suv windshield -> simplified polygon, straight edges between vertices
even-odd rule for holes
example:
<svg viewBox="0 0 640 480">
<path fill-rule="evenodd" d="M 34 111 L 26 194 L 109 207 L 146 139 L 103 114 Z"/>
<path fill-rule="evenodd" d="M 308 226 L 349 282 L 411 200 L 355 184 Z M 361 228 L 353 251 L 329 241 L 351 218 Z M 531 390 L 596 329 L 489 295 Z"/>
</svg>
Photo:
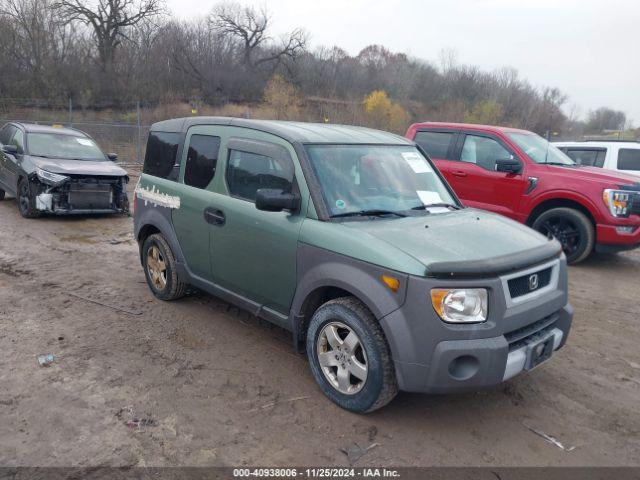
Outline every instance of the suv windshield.
<svg viewBox="0 0 640 480">
<path fill-rule="evenodd" d="M 578 165 L 564 153 L 546 140 L 538 135 L 533 133 L 507 133 L 508 137 L 512 140 L 535 162 L 541 164 L 547 163 L 551 164 L 573 166 Z"/>
<path fill-rule="evenodd" d="M 393 213 L 422 208 L 426 205 L 441 204 L 458 205 L 434 170 L 434 166 L 413 146 L 350 145 L 308 145 L 306 149 L 311 163 L 320 185 L 331 216 L 346 216 L 351 213 L 364 212 Z"/>
<path fill-rule="evenodd" d="M 106 158 L 94 141 L 88 138 L 56 133 L 28 133 L 27 140 L 28 149 L 30 155 L 54 158 L 59 159 L 83 160 L 98 161 L 106 161 Z"/>
</svg>

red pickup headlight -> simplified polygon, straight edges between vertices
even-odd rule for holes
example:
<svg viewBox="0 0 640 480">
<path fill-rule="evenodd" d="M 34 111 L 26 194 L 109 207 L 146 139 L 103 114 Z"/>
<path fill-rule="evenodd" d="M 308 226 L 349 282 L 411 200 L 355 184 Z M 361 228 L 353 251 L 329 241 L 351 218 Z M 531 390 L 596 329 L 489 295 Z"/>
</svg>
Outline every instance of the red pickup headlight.
<svg viewBox="0 0 640 480">
<path fill-rule="evenodd" d="M 629 217 L 633 192 L 611 189 L 605 189 L 603 192 L 603 200 L 613 217 L 624 218 Z"/>
</svg>

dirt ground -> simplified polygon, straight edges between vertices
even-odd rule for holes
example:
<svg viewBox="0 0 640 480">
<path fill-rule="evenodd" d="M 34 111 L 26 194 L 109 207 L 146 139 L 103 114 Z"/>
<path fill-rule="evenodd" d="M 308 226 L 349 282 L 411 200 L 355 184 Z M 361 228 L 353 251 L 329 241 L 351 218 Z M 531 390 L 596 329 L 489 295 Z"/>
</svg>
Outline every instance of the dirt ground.
<svg viewBox="0 0 640 480">
<path fill-rule="evenodd" d="M 0 466 L 130 466 L 235 465 L 478 466 L 609 466 L 640 465 L 640 355 L 639 342 L 640 252 L 595 256 L 570 270 L 571 301 L 575 308 L 575 322 L 567 345 L 542 367 L 489 391 L 459 395 L 433 396 L 401 393 L 388 407 L 363 417 L 339 409 L 323 396 L 313 381 L 305 357 L 294 352 L 289 335 L 205 294 L 195 294 L 174 303 L 162 303 L 151 295 L 139 264 L 130 217 L 21 219 L 13 198 L 0 203 Z M 35 355 L 52 353 L 56 358 L 48 368 L 39 366 Z M 551 435 L 564 445 L 566 450 L 544 440 L 530 429 Z"/>
</svg>

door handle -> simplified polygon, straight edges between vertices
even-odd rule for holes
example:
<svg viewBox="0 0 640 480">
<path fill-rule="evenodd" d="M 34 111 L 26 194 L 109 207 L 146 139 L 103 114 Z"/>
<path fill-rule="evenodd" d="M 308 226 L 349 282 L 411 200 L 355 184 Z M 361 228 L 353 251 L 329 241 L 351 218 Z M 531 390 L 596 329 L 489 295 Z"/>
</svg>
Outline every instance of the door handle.
<svg viewBox="0 0 640 480">
<path fill-rule="evenodd" d="M 462 177 L 466 177 L 467 175 L 467 173 L 463 171 L 452 171 L 451 174 L 455 176 Z"/>
<path fill-rule="evenodd" d="M 225 214 L 221 210 L 215 209 L 209 206 L 204 212 L 204 218 L 206 222 L 215 225 L 221 226 L 225 224 L 226 219 Z"/>
</svg>

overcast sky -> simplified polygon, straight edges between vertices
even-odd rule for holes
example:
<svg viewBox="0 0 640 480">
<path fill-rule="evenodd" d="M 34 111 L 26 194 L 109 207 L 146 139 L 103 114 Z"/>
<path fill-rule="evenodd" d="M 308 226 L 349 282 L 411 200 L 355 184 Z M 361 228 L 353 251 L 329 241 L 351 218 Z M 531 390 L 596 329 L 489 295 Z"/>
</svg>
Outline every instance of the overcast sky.
<svg viewBox="0 0 640 480">
<path fill-rule="evenodd" d="M 437 63 L 442 49 L 453 49 L 460 63 L 477 65 L 488 70 L 505 66 L 515 67 L 521 75 L 535 85 L 557 86 L 571 97 L 564 109 L 569 113 L 574 106 L 580 117 L 586 115 L 589 109 L 606 106 L 625 111 L 637 127 L 640 123 L 640 0 L 356 0 L 241 0 L 241 3 L 267 7 L 273 18 L 273 33 L 277 35 L 298 27 L 304 27 L 311 35 L 311 46 L 340 46 L 353 55 L 369 44 L 381 44 L 396 52 L 402 52 Z M 206 14 L 216 2 L 197 0 L 166 0 L 175 17 L 187 18 Z"/>
</svg>

